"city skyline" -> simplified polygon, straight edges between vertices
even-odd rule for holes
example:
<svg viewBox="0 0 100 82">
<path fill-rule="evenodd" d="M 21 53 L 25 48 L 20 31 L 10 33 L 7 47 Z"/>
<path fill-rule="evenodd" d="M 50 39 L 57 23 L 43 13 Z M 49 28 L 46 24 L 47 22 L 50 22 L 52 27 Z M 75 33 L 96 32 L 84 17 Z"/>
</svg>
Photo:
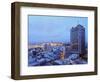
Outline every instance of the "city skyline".
<svg viewBox="0 0 100 82">
<path fill-rule="evenodd" d="M 88 23 L 88 18 L 86 17 L 69 17 L 65 16 L 67 17 L 63 16 L 28 16 L 28 23 L 29 21 L 28 26 L 28 42 L 30 43 L 34 43 L 49 42 L 70 42 L 70 31 L 72 27 L 75 27 L 79 24 L 83 25 L 85 28 L 85 40 L 87 44 L 87 33 L 88 35 L 87 31 L 88 27 L 87 29 Z"/>
</svg>

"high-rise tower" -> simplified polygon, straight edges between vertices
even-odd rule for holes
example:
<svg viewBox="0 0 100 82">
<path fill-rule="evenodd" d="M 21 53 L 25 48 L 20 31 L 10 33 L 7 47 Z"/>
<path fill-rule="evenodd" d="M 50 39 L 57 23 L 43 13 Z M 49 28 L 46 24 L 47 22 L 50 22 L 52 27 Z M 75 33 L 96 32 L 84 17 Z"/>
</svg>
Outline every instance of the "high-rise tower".
<svg viewBox="0 0 100 82">
<path fill-rule="evenodd" d="M 82 25 L 78 24 L 76 27 L 72 27 L 70 34 L 71 47 L 72 49 L 71 48 L 72 53 L 84 54 L 85 52 L 85 29 Z"/>
</svg>

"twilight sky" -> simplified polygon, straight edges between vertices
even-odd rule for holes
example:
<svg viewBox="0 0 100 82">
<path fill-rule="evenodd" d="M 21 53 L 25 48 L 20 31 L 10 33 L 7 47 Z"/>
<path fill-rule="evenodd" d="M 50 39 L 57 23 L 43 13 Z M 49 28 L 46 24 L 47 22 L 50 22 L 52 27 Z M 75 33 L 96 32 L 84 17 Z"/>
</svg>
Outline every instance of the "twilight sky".
<svg viewBox="0 0 100 82">
<path fill-rule="evenodd" d="M 85 37 L 87 43 L 87 38 L 88 34 L 87 36 L 88 32 L 87 34 L 88 26 L 87 28 L 88 24 L 88 18 L 86 17 L 77 17 L 61 16 L 37 16 L 31 15 L 29 16 L 28 17 L 28 42 L 30 43 L 45 42 L 49 42 L 53 41 L 54 42 L 70 42 L 70 32 L 71 28 L 77 26 L 79 24 L 80 24 L 85 27 Z"/>
</svg>

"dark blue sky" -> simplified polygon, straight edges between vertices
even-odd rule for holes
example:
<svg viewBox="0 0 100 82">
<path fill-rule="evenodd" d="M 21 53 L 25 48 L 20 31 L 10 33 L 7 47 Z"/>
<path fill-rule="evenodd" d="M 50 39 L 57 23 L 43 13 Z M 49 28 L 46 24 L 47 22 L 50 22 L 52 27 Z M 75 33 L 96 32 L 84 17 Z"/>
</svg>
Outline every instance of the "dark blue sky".
<svg viewBox="0 0 100 82">
<path fill-rule="evenodd" d="M 83 25 L 85 28 L 85 38 L 87 42 L 87 38 L 88 34 L 87 36 L 88 32 L 87 34 L 88 30 L 87 32 L 88 27 L 87 29 L 88 23 L 88 18 L 86 17 L 75 17 L 59 16 L 36 16 L 32 15 L 34 16 L 30 15 L 32 16 L 28 16 L 28 24 L 29 22 L 28 27 L 28 39 L 29 43 L 45 42 L 52 42 L 50 41 L 57 42 L 69 42 L 70 40 L 70 29 L 73 27 L 77 26 L 79 24 Z"/>
</svg>

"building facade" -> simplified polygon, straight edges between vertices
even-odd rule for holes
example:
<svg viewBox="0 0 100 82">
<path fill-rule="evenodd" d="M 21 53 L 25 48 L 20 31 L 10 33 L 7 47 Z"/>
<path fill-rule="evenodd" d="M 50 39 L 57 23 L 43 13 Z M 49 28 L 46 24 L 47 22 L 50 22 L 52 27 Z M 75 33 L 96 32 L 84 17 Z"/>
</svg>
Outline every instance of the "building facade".
<svg viewBox="0 0 100 82">
<path fill-rule="evenodd" d="M 85 29 L 82 25 L 78 24 L 76 27 L 72 27 L 70 34 L 71 47 L 71 51 L 72 53 L 83 54 L 85 53 Z"/>
</svg>

